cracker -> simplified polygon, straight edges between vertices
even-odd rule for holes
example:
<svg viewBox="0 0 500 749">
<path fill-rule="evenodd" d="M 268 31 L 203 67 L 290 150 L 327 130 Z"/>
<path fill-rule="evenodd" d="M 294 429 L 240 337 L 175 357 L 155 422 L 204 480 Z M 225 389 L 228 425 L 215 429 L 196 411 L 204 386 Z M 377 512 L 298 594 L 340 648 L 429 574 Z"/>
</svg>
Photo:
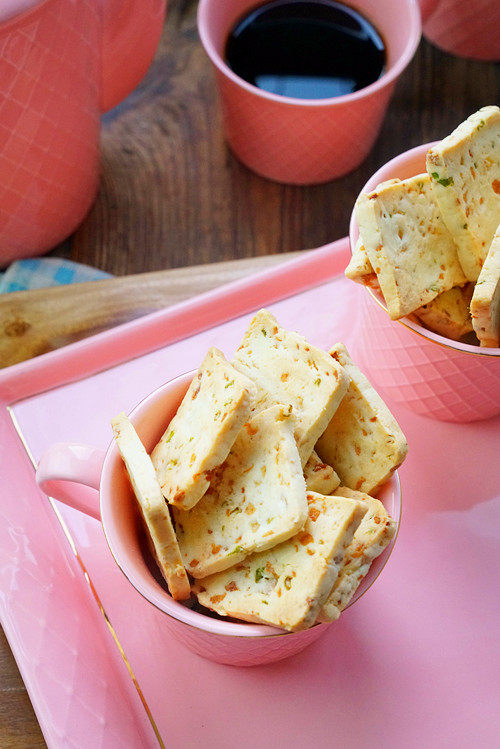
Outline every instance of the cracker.
<svg viewBox="0 0 500 749">
<path fill-rule="evenodd" d="M 304 468 L 304 475 L 307 489 L 323 495 L 331 495 L 340 484 L 340 479 L 332 467 L 322 462 L 314 450 Z"/>
<path fill-rule="evenodd" d="M 468 279 L 474 281 L 478 278 L 496 229 L 500 222 L 500 109 L 496 106 L 487 106 L 473 114 L 437 145 L 432 147 L 427 154 L 427 170 L 432 177 L 436 196 L 444 220 L 458 247 L 458 257 Z"/>
<path fill-rule="evenodd" d="M 469 309 L 473 288 L 472 283 L 462 287 L 455 287 L 441 294 L 432 301 L 416 310 L 415 314 L 421 323 L 431 330 L 450 339 L 458 340 L 468 333 L 472 331 L 472 321 Z"/>
<path fill-rule="evenodd" d="M 153 552 L 161 572 L 167 583 L 171 596 L 177 600 L 183 600 L 190 597 L 190 584 L 182 560 L 176 536 L 172 525 L 168 508 L 161 491 L 152 462 L 136 432 L 132 424 L 123 412 L 111 420 L 111 424 L 118 449 L 124 461 L 137 502 L 143 518 Z"/>
<path fill-rule="evenodd" d="M 499 347 L 500 343 L 500 225 L 496 231 L 484 264 L 474 289 L 471 304 L 472 321 L 474 329 L 482 347 Z"/>
<path fill-rule="evenodd" d="M 334 466 L 344 486 L 368 493 L 374 491 L 389 479 L 394 471 L 403 461 L 407 453 L 407 443 L 403 433 L 389 409 L 365 376 L 353 363 L 344 344 L 338 343 L 330 350 L 330 354 L 344 367 L 351 380 L 348 391 L 342 402 L 316 446 L 316 452 L 325 463 Z"/>
<path fill-rule="evenodd" d="M 369 259 L 360 233 L 353 249 L 351 259 L 345 271 L 345 276 L 351 280 L 365 285 L 379 287 L 376 275 Z M 382 183 L 385 185 L 394 184 L 400 181 L 399 179 L 392 179 Z"/>
<path fill-rule="evenodd" d="M 254 409 L 255 413 L 276 403 L 292 407 L 296 422 L 295 435 L 303 467 L 312 453 L 315 443 L 326 427 L 347 390 L 349 379 L 342 367 L 324 352 L 308 343 L 302 336 L 279 327 L 275 318 L 266 310 L 261 310 L 253 318 L 233 361 L 236 367 L 257 383 L 258 393 Z"/>
<path fill-rule="evenodd" d="M 361 195 L 356 204 L 355 214 L 367 253 L 380 285 L 391 319 L 398 319 L 412 312 L 449 289 L 466 281 L 457 256 L 457 248 L 441 216 L 429 175 L 422 174 L 399 182 L 383 183 L 370 193 Z"/>
<path fill-rule="evenodd" d="M 374 559 L 380 555 L 394 536 L 396 531 L 396 523 L 389 515 L 380 501 L 364 493 L 353 491 L 345 487 L 339 487 L 334 495 L 359 500 L 367 506 L 367 511 L 354 535 L 351 543 L 346 549 L 343 565 L 330 593 L 325 601 L 318 617 L 319 621 L 332 621 L 337 619 L 348 604 L 362 580 L 367 574 Z"/>
<path fill-rule="evenodd" d="M 369 285 L 371 280 L 376 276 L 367 254 L 366 249 L 361 238 L 360 234 L 353 249 L 351 259 L 345 270 L 345 276 L 351 280 L 365 285 Z"/>
<path fill-rule="evenodd" d="M 248 621 L 266 623 L 292 631 L 304 629 L 313 624 L 336 579 L 342 564 L 346 547 L 350 544 L 366 510 L 363 504 L 354 500 L 337 497 L 328 497 L 308 491 L 307 498 L 309 513 L 305 526 L 295 537 L 267 551 L 253 555 L 231 569 L 198 582 L 194 589 L 200 603 L 222 615 L 234 617 Z"/>
<path fill-rule="evenodd" d="M 153 451 L 151 456 L 164 495 L 168 502 L 183 509 L 189 509 L 195 505 L 209 488 L 211 471 L 225 460 L 241 428 L 249 417 L 256 391 L 254 384 L 243 374 L 235 369 L 216 348 L 210 348 L 192 382 L 176 414 Z"/>
<path fill-rule="evenodd" d="M 293 433 L 294 429 L 293 416 L 281 406 L 275 405 L 256 416 L 242 428 L 225 462 L 215 473 L 209 490 L 196 506 L 188 512 L 174 509 L 174 519 L 182 555 L 188 571 L 196 578 L 202 578 L 233 566 L 253 552 L 269 548 L 293 536 L 304 524 L 307 516 L 306 489 L 299 456 Z"/>
</svg>

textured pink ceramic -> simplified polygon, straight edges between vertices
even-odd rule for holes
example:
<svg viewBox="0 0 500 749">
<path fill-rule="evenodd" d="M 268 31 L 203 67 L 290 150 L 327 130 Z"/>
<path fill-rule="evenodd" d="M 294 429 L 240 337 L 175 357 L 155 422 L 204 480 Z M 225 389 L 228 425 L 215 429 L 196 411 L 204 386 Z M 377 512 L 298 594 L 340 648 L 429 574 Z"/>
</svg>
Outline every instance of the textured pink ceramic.
<svg viewBox="0 0 500 749">
<path fill-rule="evenodd" d="M 66 237 L 82 220 L 94 200 L 99 178 L 99 119 L 101 112 L 116 104 L 138 83 L 152 59 L 161 32 L 166 0 L 46 0 L 34 3 L 23 0 L 8 0 L 5 7 L 0 8 L 0 206 L 0 267 L 15 258 L 42 253 Z"/>
<path fill-rule="evenodd" d="M 427 39 L 446 51 L 464 57 L 482 60 L 500 61 L 500 35 L 498 30 L 500 26 L 500 2 L 496 0 L 421 0 L 423 23 L 423 32 Z"/>
<path fill-rule="evenodd" d="M 362 300 L 363 322 L 355 349 L 358 356 L 370 373 L 378 389 L 388 396 L 419 414 L 446 421 L 464 422 L 487 418 L 500 413 L 500 349 L 481 348 L 444 338 L 405 318 L 399 321 L 392 321 L 386 311 L 382 298 L 370 289 L 366 289 Z M 371 190 L 382 181 L 396 177 L 403 179 L 425 171 L 425 156 L 431 144 L 424 144 L 393 159 L 376 172 L 364 186 L 363 191 Z M 359 232 L 353 212 L 351 219 L 350 232 L 351 247 L 356 242 Z"/>
<path fill-rule="evenodd" d="M 37 483 L 45 493 L 97 518 L 100 516 L 111 553 L 128 580 L 151 603 L 166 614 L 165 626 L 191 650 L 211 660 L 241 666 L 257 665 L 283 659 L 299 652 L 325 632 L 329 624 L 318 625 L 305 632 L 289 633 L 267 626 L 229 622 L 201 614 L 172 599 L 165 588 L 152 573 L 152 561 L 145 558 L 137 524 L 135 503 L 118 450 L 113 441 L 106 452 L 83 445 L 58 443 L 50 447 L 42 456 L 36 472 Z M 151 452 L 175 413 L 192 379 L 194 370 L 166 384 L 148 396 L 129 414 L 147 451 Z M 396 474 L 380 492 L 379 497 L 399 526 L 401 507 L 399 480 Z M 383 554 L 374 563 L 349 604 L 354 604 L 373 583 L 386 563 L 395 542 L 395 537 Z M 96 490 L 93 495 L 71 491 L 71 486 L 79 482 Z"/>
<path fill-rule="evenodd" d="M 388 70 L 378 81 L 356 93 L 331 99 L 304 100 L 274 95 L 249 84 L 234 74 L 224 62 L 223 56 L 226 39 L 235 21 L 256 4 L 255 0 L 201 0 L 198 12 L 198 28 L 203 45 L 214 66 L 220 97 L 227 141 L 238 158 L 249 168 L 267 178 L 285 183 L 307 184 L 324 182 L 343 175 L 353 170 L 365 159 L 377 136 L 397 78 L 412 59 L 420 38 L 420 16 L 416 0 L 359 0 L 349 3 L 372 21 L 385 39 L 388 50 Z"/>
<path fill-rule="evenodd" d="M 326 346 L 341 339 L 351 351 L 360 335 L 364 289 L 342 277 L 349 253 L 347 239 L 282 266 L 22 364 L 0 371 L 0 483 L 2 490 L 0 533 L 0 616 L 49 747 L 152 747 L 156 738 L 147 716 L 154 722 L 161 745 L 186 749 L 211 748 L 265 749 L 343 746 L 347 749 L 373 749 L 374 742 L 387 749 L 496 747 L 499 733 L 500 664 L 498 646 L 500 602 L 497 592 L 500 505 L 497 470 L 500 418 L 460 425 L 427 420 L 389 401 L 410 443 L 409 455 L 401 469 L 405 510 L 396 545 L 383 573 L 367 593 L 306 650 L 280 662 L 251 668 L 230 668 L 197 656 L 172 637 L 172 626 L 199 647 L 201 633 L 166 615 L 137 593 L 113 561 L 100 522 L 61 503 L 49 504 L 36 485 L 28 449 L 35 464 L 50 444 L 72 440 L 106 448 L 110 439 L 109 419 L 121 409 L 130 410 L 138 400 L 199 363 L 200 353 L 217 344 L 230 357 L 255 308 L 267 305 L 285 326 L 302 331 L 315 345 Z M 84 505 L 95 490 L 72 487 Z"/>
</svg>

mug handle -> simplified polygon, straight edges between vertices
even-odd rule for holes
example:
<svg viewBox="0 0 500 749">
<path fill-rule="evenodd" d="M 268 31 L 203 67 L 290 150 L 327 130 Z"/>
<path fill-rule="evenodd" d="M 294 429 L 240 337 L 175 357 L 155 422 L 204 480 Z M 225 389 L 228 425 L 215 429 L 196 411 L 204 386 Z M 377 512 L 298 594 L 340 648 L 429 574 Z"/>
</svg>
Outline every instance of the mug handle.
<svg viewBox="0 0 500 749">
<path fill-rule="evenodd" d="M 435 11 L 438 4 L 439 0 L 418 0 L 420 8 L 422 23 L 425 23 L 431 14 Z"/>
<path fill-rule="evenodd" d="M 102 16 L 101 69 L 101 88 L 100 103 L 101 111 L 106 112 L 124 99 L 137 85 L 146 73 L 154 56 L 162 31 L 166 8 L 166 0 L 100 0 Z"/>
<path fill-rule="evenodd" d="M 95 447 L 80 444 L 68 443 L 54 443 L 42 456 L 36 470 L 36 481 L 41 490 L 50 497 L 54 498 L 100 521 L 99 497 L 98 493 L 102 468 L 105 456 L 105 451 Z M 75 491 L 77 485 L 86 485 L 95 491 L 89 492 Z"/>
</svg>

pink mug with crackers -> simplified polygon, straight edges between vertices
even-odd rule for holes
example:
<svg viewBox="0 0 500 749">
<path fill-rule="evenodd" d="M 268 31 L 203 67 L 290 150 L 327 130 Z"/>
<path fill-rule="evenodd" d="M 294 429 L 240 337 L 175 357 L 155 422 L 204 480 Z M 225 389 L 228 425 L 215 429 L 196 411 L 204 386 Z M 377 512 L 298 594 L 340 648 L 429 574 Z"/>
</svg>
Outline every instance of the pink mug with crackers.
<svg viewBox="0 0 500 749">
<path fill-rule="evenodd" d="M 500 414 L 500 108 L 488 105 L 473 114 L 442 141 L 417 147 L 392 159 L 371 177 L 358 198 L 350 223 L 351 258 L 345 276 L 365 285 L 367 293 L 362 297 L 362 317 L 355 354 L 369 372 L 380 391 L 419 414 L 446 421 L 463 422 L 488 418 Z"/>
<path fill-rule="evenodd" d="M 321 636 L 375 581 L 388 559 L 396 540 L 401 510 L 401 492 L 396 468 L 404 461 L 408 446 L 398 423 L 339 342 L 328 353 L 313 346 L 296 333 L 283 330 L 272 315 L 263 309 L 254 317 L 231 364 L 218 349 L 211 348 L 198 369 L 174 379 L 145 398 L 128 416 L 121 414 L 111 421 L 115 439 L 105 452 L 89 446 L 62 443 L 54 445 L 41 457 L 36 480 L 45 493 L 101 520 L 110 551 L 121 570 L 136 590 L 163 613 L 165 627 L 190 650 L 216 662 L 246 666 L 278 661 L 300 651 Z"/>
</svg>

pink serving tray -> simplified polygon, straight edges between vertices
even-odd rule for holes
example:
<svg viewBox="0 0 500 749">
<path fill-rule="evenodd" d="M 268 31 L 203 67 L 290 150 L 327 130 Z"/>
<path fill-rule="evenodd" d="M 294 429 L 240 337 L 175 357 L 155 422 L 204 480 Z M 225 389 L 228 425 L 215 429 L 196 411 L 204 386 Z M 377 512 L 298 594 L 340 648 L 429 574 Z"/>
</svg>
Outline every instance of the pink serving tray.
<svg viewBox="0 0 500 749">
<path fill-rule="evenodd" d="M 110 439 L 109 418 L 120 410 L 128 410 L 153 389 L 182 372 L 196 367 L 210 344 L 232 354 L 254 308 L 269 306 L 284 326 L 298 330 L 323 348 L 340 339 L 349 347 L 357 339 L 359 298 L 365 291 L 341 276 L 349 252 L 345 239 L 279 267 L 57 351 L 0 372 L 1 485 L 0 580 L 2 621 L 49 747 L 190 747 L 340 747 L 349 749 L 498 746 L 500 684 L 498 566 L 500 542 L 499 419 L 466 424 L 430 421 L 399 408 L 394 410 L 408 438 L 410 454 L 400 473 L 403 490 L 403 518 L 396 547 L 377 584 L 315 643 L 289 661 L 249 669 L 224 666 L 199 658 L 168 637 L 160 614 L 132 589 L 110 557 L 99 523 L 55 502 L 51 506 L 35 485 L 33 465 L 51 442 L 70 440 L 106 446 Z"/>
</svg>

